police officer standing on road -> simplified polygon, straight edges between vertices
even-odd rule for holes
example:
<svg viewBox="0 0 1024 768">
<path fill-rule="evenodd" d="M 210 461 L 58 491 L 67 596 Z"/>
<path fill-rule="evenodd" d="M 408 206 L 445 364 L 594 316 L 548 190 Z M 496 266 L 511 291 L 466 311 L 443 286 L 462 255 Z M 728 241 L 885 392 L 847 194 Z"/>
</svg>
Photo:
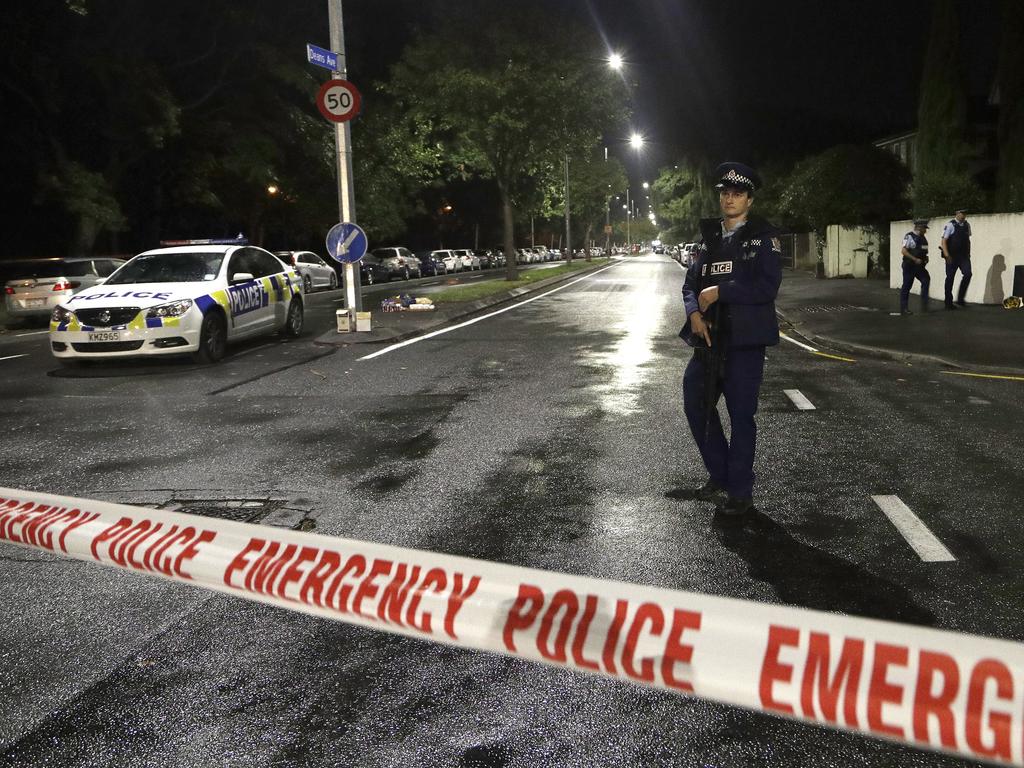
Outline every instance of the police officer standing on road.
<svg viewBox="0 0 1024 768">
<path fill-rule="evenodd" d="M 702 237 L 692 267 L 687 270 L 682 291 L 687 320 L 679 335 L 695 350 L 685 370 L 683 382 L 684 412 L 710 479 L 694 494 L 697 499 L 717 502 L 719 515 L 737 518 L 752 510 L 756 432 L 755 415 L 764 366 L 765 347 L 780 342 L 774 301 L 781 283 L 781 248 L 775 228 L 764 219 L 749 214 L 761 179 L 753 168 L 739 163 L 725 163 L 716 170 L 722 217 L 700 221 Z M 732 429 L 727 443 L 717 409 L 718 394 L 724 394 Z M 708 387 L 713 387 L 710 398 L 705 398 Z"/>
<path fill-rule="evenodd" d="M 958 291 L 957 305 L 962 308 L 966 308 L 965 296 L 972 277 L 970 257 L 971 253 L 971 225 L 966 220 L 967 209 L 958 209 L 954 218 L 945 225 L 942 235 L 941 248 L 945 262 L 945 306 L 948 311 L 956 308 L 953 302 L 952 288 L 957 269 L 961 271 L 961 279 Z"/>
<path fill-rule="evenodd" d="M 922 310 L 928 312 L 930 277 L 926 267 L 928 260 L 928 242 L 925 234 L 929 227 L 929 219 L 915 219 L 914 224 L 914 230 L 905 235 L 901 251 L 903 258 L 902 265 L 903 281 L 900 293 L 900 314 L 904 316 L 912 314 L 908 307 L 910 290 L 915 279 L 919 280 L 921 284 L 921 294 Z"/>
</svg>

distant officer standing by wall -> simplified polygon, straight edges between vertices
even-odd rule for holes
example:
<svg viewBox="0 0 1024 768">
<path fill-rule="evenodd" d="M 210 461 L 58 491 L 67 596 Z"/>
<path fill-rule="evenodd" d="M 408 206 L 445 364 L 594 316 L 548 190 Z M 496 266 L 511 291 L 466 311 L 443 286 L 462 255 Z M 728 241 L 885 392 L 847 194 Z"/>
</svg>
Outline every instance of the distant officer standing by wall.
<svg viewBox="0 0 1024 768">
<path fill-rule="evenodd" d="M 925 234 L 929 227 L 929 219 L 916 219 L 914 223 L 914 230 L 907 233 L 904 239 L 901 251 L 903 258 L 902 265 L 903 281 L 900 293 L 900 314 L 905 316 L 912 314 L 908 307 L 910 292 L 915 278 L 921 282 L 921 301 L 922 311 L 927 312 L 928 306 L 930 283 L 930 277 L 926 267 L 928 260 L 928 242 Z"/>
<path fill-rule="evenodd" d="M 694 495 L 701 500 L 717 501 L 719 514 L 737 519 L 753 509 L 754 463 L 756 440 L 755 416 L 764 367 L 766 346 L 779 344 L 779 331 L 774 303 L 781 281 L 781 248 L 775 228 L 765 220 L 749 214 L 760 179 L 754 168 L 738 163 L 725 163 L 718 168 L 721 217 L 700 221 L 702 236 L 693 266 L 687 270 L 682 293 L 688 320 L 679 335 L 695 349 L 683 376 L 684 413 L 710 478 Z M 732 427 L 730 439 L 727 443 L 717 409 L 718 394 L 724 395 Z"/>
<path fill-rule="evenodd" d="M 971 225 L 966 220 L 967 209 L 958 209 L 954 218 L 945 225 L 942 235 L 941 248 L 945 262 L 945 306 L 948 311 L 956 308 L 953 302 L 952 288 L 957 270 L 961 271 L 961 279 L 958 292 L 957 305 L 962 308 L 966 308 L 965 296 L 972 277 L 971 260 Z"/>
</svg>

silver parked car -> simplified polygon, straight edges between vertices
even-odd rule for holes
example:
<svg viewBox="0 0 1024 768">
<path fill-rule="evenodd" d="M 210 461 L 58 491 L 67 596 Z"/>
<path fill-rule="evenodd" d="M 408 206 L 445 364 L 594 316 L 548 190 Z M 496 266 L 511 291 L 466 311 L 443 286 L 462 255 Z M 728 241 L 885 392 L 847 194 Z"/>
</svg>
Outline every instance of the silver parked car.
<svg viewBox="0 0 1024 768">
<path fill-rule="evenodd" d="M 375 248 L 370 252 L 369 256 L 388 268 L 392 279 L 398 277 L 406 280 L 421 277 L 420 261 L 409 249 L 402 247 L 382 247 Z"/>
<path fill-rule="evenodd" d="M 124 263 L 123 259 L 107 258 L 82 258 L 68 257 L 19 260 L 0 263 L 0 280 L 4 285 L 4 294 L 5 307 L 9 320 L 45 319 L 49 317 L 55 307 L 68 297 L 82 290 L 98 285 Z"/>
<path fill-rule="evenodd" d="M 279 251 L 274 253 L 286 266 L 291 267 L 300 274 L 303 282 L 303 293 L 309 293 L 316 289 L 335 290 L 338 286 L 338 275 L 334 268 L 316 254 L 308 251 Z"/>
</svg>

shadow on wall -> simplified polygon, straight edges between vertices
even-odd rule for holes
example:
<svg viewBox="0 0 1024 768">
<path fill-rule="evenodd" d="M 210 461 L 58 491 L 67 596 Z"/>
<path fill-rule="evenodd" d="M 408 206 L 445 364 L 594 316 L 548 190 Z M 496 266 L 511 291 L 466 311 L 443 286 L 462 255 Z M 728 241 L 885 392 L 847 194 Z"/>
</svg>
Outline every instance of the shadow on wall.
<svg viewBox="0 0 1024 768">
<path fill-rule="evenodd" d="M 984 304 L 1001 304 L 1005 297 L 1003 286 L 1003 274 L 1006 270 L 1005 257 L 1001 254 L 996 254 L 993 259 L 986 276 L 985 291 L 983 301 Z"/>
</svg>

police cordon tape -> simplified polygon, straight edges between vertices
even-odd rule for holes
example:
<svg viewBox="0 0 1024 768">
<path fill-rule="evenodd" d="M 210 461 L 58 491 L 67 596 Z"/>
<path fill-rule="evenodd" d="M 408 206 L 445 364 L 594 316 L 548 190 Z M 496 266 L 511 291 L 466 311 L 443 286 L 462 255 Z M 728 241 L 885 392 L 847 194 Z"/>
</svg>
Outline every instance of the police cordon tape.
<svg viewBox="0 0 1024 768">
<path fill-rule="evenodd" d="M 1024 765 L 1024 644 L 868 619 L 524 568 L 429 552 L 98 501 L 0 488 L 0 540 L 181 582 L 317 616 L 451 645 L 519 657 L 742 707 L 1004 765 Z"/>
</svg>

